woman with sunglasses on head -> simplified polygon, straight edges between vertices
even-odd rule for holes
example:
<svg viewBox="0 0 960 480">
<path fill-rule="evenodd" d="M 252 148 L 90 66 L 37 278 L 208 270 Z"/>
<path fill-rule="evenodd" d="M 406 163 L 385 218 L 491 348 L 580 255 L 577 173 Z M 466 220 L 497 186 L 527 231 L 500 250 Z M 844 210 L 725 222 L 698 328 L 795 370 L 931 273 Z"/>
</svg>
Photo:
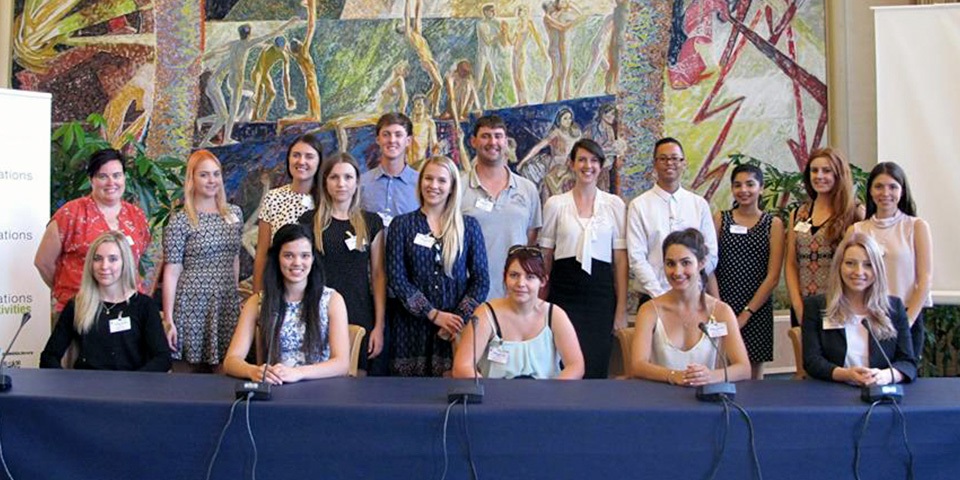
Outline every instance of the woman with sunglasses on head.
<svg viewBox="0 0 960 480">
<path fill-rule="evenodd" d="M 849 165 L 840 152 L 833 148 L 827 147 L 814 150 L 810 155 L 803 173 L 804 186 L 809 200 L 791 212 L 787 232 L 785 262 L 785 278 L 792 309 L 792 323 L 795 327 L 804 317 L 804 298 L 825 293 L 827 274 L 836 247 L 840 242 L 847 228 L 863 218 L 863 208 L 856 204 L 852 175 Z"/>
<path fill-rule="evenodd" d="M 905 174 L 900 166 L 892 162 L 881 162 L 874 167 L 868 178 L 867 185 L 866 220 L 854 224 L 850 231 L 867 233 L 879 244 L 886 271 L 887 285 L 891 295 L 897 296 L 904 302 L 911 327 L 914 353 L 918 360 L 922 357 L 925 335 L 923 316 L 923 308 L 933 306 L 931 292 L 933 261 L 932 257 L 933 251 L 931 236 L 928 223 L 916 216 L 916 209 Z"/>
<path fill-rule="evenodd" d="M 184 187 L 184 204 L 164 229 L 163 308 L 165 329 L 169 346 L 176 360 L 175 371 L 202 372 L 219 371 L 239 315 L 238 279 L 239 275 L 239 253 L 243 221 L 241 208 L 227 203 L 223 184 L 221 165 L 216 156 L 208 150 L 198 150 L 188 158 Z"/>
<path fill-rule="evenodd" d="M 333 377 L 346 375 L 349 367 L 349 347 L 347 313 L 343 298 L 334 290 L 326 286 L 320 258 L 313 246 L 312 233 L 300 224 L 288 224 L 279 229 L 269 250 L 265 268 L 263 289 L 260 294 L 251 296 L 244 305 L 224 362 L 224 372 L 230 376 L 273 384 L 293 383 L 303 380 Z M 247 363 L 246 359 L 255 340 L 259 343 L 256 365 Z"/>
<path fill-rule="evenodd" d="M 40 368 L 60 368 L 64 355 L 73 342 L 77 345 L 77 356 L 72 368 L 80 369 L 167 372 L 171 367 L 171 360 L 157 306 L 151 298 L 136 291 L 136 264 L 126 236 L 121 232 L 107 231 L 95 238 L 88 248 L 78 291 L 75 297 L 67 302 L 40 357 Z"/>
<path fill-rule="evenodd" d="M 750 378 L 750 363 L 734 313 L 726 303 L 705 293 L 707 278 L 705 271 L 708 249 L 701 233 L 693 227 L 668 234 L 662 245 L 664 269 L 671 290 L 643 304 L 638 312 L 632 348 L 632 360 L 628 371 L 634 377 L 690 387 L 697 387 L 713 383 L 744 380 Z M 723 359 L 711 343 L 711 337 L 717 343 Z M 725 360 L 728 364 L 726 371 L 722 368 Z"/>
<path fill-rule="evenodd" d="M 715 273 L 720 298 L 729 304 L 737 316 L 737 321 L 750 358 L 753 379 L 763 379 L 763 363 L 773 361 L 774 337 L 773 311 L 771 293 L 778 286 L 783 259 L 784 237 L 783 221 L 759 208 L 764 181 L 763 172 L 756 165 L 742 164 L 735 167 L 731 175 L 731 190 L 735 200 L 733 209 L 716 213 L 714 221 L 717 230 L 718 246 L 718 262 Z"/>
<path fill-rule="evenodd" d="M 386 299 L 386 278 L 384 266 L 385 235 L 381 218 L 377 213 L 360 210 L 359 167 L 355 159 L 348 153 L 337 153 L 325 159 L 320 169 L 319 178 L 321 185 L 316 203 L 318 209 L 308 211 L 301 216 L 300 222 L 313 232 L 316 248 L 319 253 L 326 272 L 330 272 L 327 283 L 345 298 L 349 323 L 363 327 L 367 332 L 362 342 L 359 369 L 368 371 L 368 362 L 381 354 L 384 346 L 384 311 Z"/>
<path fill-rule="evenodd" d="M 901 299 L 888 295 L 886 275 L 882 252 L 876 242 L 865 233 L 852 232 L 839 246 L 828 273 L 828 285 L 826 294 L 805 299 L 805 316 L 802 326 L 804 369 L 813 378 L 849 383 L 861 386 L 881 385 L 912 381 L 916 376 L 917 370 L 907 314 Z"/>
<path fill-rule="evenodd" d="M 627 255 L 626 251 L 625 204 L 619 197 L 599 190 L 597 184 L 605 159 L 602 147 L 593 140 L 581 139 L 575 143 L 567 161 L 576 178 L 572 191 L 551 197 L 544 206 L 543 225 L 540 237 L 547 273 L 550 277 L 547 300 L 566 310 L 574 326 L 585 361 L 585 378 L 607 378 L 613 329 L 626 328 Z"/>
<path fill-rule="evenodd" d="M 457 167 L 450 158 L 435 155 L 425 162 L 419 176 L 417 194 L 421 205 L 419 209 L 392 219 L 388 233 L 386 266 L 391 289 L 403 305 L 390 321 L 391 374 L 402 376 L 443 376 L 452 366 L 452 342 L 462 329 L 465 321 L 486 298 L 489 287 L 487 259 L 483 237 L 479 224 L 474 218 L 461 213 L 461 192 Z"/>
<path fill-rule="evenodd" d="M 542 253 L 538 247 L 515 245 L 509 250 L 504 271 L 505 297 L 486 301 L 475 313 L 478 323 L 465 326 L 455 357 L 453 377 L 472 378 L 476 375 L 488 378 L 580 379 L 584 371 L 583 358 L 573 326 L 563 309 L 540 299 L 539 293 L 547 278 Z"/>
<path fill-rule="evenodd" d="M 287 172 L 293 180 L 289 184 L 270 190 L 264 198 L 260 208 L 257 239 L 256 254 L 254 259 L 253 286 L 254 294 L 262 290 L 262 276 L 267 260 L 267 252 L 271 245 L 271 240 L 278 230 L 285 225 L 297 222 L 300 216 L 307 211 L 314 208 L 314 200 L 320 187 L 317 174 L 322 158 L 322 146 L 319 138 L 311 134 L 305 134 L 295 139 L 289 146 L 286 156 Z"/>
</svg>

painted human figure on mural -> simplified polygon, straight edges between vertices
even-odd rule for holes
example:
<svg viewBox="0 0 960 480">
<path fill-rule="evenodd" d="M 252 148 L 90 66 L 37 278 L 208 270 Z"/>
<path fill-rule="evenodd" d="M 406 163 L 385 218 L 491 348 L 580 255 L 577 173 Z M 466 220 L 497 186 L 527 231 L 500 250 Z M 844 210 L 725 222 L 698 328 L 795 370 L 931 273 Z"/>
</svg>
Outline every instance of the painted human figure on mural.
<svg viewBox="0 0 960 480">
<path fill-rule="evenodd" d="M 598 180 L 598 189 L 620 195 L 619 182 L 619 171 L 622 167 L 627 146 L 626 141 L 619 136 L 619 113 L 615 103 L 602 104 L 597 111 L 595 120 L 589 124 L 585 130 L 584 137 L 596 141 L 601 147 L 607 160 L 603 165 Z"/>
<path fill-rule="evenodd" d="M 605 73 L 604 90 L 606 94 L 616 94 L 619 77 L 619 54 L 622 47 L 623 37 L 625 30 L 628 0 L 617 0 L 617 4 L 612 12 L 604 17 L 601 26 L 593 38 L 591 62 L 578 81 L 575 93 L 577 97 L 581 96 L 583 89 L 591 83 L 598 69 L 602 67 Z"/>
<path fill-rule="evenodd" d="M 202 130 L 203 125 L 209 125 L 209 129 L 201 142 L 201 146 L 212 146 L 211 140 L 223 129 L 222 145 L 236 143 L 232 136 L 232 130 L 239 114 L 248 55 L 252 49 L 275 37 L 292 24 L 292 19 L 277 29 L 263 36 L 251 38 L 252 28 L 249 24 L 241 24 L 237 30 L 239 38 L 209 51 L 202 56 L 202 61 L 208 66 L 205 70 L 210 72 L 204 91 L 213 106 L 213 113 L 196 120 L 197 129 Z M 230 95 L 230 103 L 229 108 L 223 92 L 224 85 Z"/>
<path fill-rule="evenodd" d="M 438 140 L 436 123 L 430 115 L 426 103 L 426 97 L 420 93 L 413 97 L 410 117 L 413 126 L 411 144 L 408 150 L 408 164 L 418 172 L 424 161 L 430 156 L 441 154 Z"/>
<path fill-rule="evenodd" d="M 681 1 L 674 6 L 674 15 L 682 18 L 674 18 L 667 72 L 670 85 L 675 89 L 683 89 L 696 85 L 713 74 L 719 66 L 712 49 L 715 22 L 727 18 L 727 0 L 692 0 L 681 15 L 677 10 L 683 7 Z"/>
<path fill-rule="evenodd" d="M 496 87 L 499 82 L 499 78 L 497 73 L 498 53 L 506 43 L 505 31 L 500 21 L 496 17 L 496 12 L 493 4 L 487 4 L 482 7 L 482 18 L 476 24 L 477 42 L 477 88 L 483 92 L 484 108 L 489 109 L 493 108 L 493 98 Z"/>
<path fill-rule="evenodd" d="M 254 121 L 265 121 L 276 96 L 276 89 L 273 79 L 272 74 L 278 64 L 281 66 L 283 94 L 287 111 L 296 109 L 296 101 L 290 89 L 290 49 L 284 36 L 276 36 L 272 44 L 261 50 L 251 74 L 251 80 L 253 84 L 253 96 L 252 101 Z"/>
<path fill-rule="evenodd" d="M 108 102 L 104 109 L 103 115 L 106 122 L 103 134 L 104 139 L 108 141 L 113 148 L 120 148 L 126 142 L 125 138 L 129 135 L 136 139 L 140 139 L 146 131 L 147 122 L 153 112 L 156 68 L 155 58 L 139 67 L 137 72 Z M 139 111 L 133 122 L 124 127 L 131 106 Z"/>
<path fill-rule="evenodd" d="M 451 143 L 457 147 L 456 155 L 452 155 L 458 160 L 462 170 L 470 170 L 471 166 L 466 151 L 462 123 L 469 117 L 470 113 L 480 114 L 481 110 L 480 102 L 475 82 L 471 63 L 467 60 L 461 60 L 451 67 L 445 78 L 445 82 L 448 98 L 448 109 L 441 118 L 452 118 L 455 126 Z"/>
<path fill-rule="evenodd" d="M 529 15 L 528 6 L 522 5 L 517 8 L 515 21 L 512 32 L 508 30 L 507 39 L 510 50 L 509 55 L 512 61 L 512 76 L 516 100 L 516 105 L 524 105 L 528 103 L 526 92 L 525 69 L 527 57 L 526 48 L 528 42 L 532 40 L 536 45 L 539 51 L 544 57 L 548 58 L 547 50 L 535 25 Z"/>
<path fill-rule="evenodd" d="M 517 165 L 517 171 L 522 175 L 540 186 L 541 200 L 545 202 L 550 196 L 566 192 L 572 187 L 574 179 L 567 160 L 574 143 L 582 137 L 582 131 L 575 121 L 573 112 L 570 108 L 564 107 L 557 113 L 551 129 L 544 138 L 535 145 L 531 149 Z M 549 153 L 542 152 L 549 146 Z"/>
<path fill-rule="evenodd" d="M 434 57 L 429 45 L 422 33 L 422 21 L 421 14 L 422 4 L 421 0 L 405 0 L 403 33 L 415 51 L 420 61 L 421 66 L 431 79 L 431 85 L 426 95 L 428 99 L 431 115 L 438 116 L 440 112 L 439 107 L 442 90 L 443 80 L 440 72 L 440 68 Z"/>
<path fill-rule="evenodd" d="M 569 0 L 553 0 L 543 4 L 544 13 L 543 21 L 548 33 L 548 54 L 551 65 L 551 73 L 547 83 L 544 99 L 544 103 L 552 101 L 560 101 L 570 98 L 570 89 L 571 59 L 569 53 L 568 32 L 585 18 L 580 10 Z"/>
<path fill-rule="evenodd" d="M 290 124 L 312 122 L 319 122 L 322 118 L 322 110 L 317 69 L 311 51 L 312 42 L 316 29 L 317 11 L 317 0 L 303 0 L 302 5 L 307 9 L 307 16 L 306 29 L 303 40 L 291 39 L 290 55 L 304 78 L 304 93 L 307 97 L 308 111 L 305 115 L 284 118 L 278 121 L 278 131 L 282 131 L 285 126 Z"/>
</svg>

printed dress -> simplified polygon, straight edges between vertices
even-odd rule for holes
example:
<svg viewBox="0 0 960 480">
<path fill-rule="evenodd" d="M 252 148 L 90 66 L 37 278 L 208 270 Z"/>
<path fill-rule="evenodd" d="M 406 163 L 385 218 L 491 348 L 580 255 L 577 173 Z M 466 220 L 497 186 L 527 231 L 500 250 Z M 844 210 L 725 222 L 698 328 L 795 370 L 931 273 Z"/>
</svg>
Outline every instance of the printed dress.
<svg viewBox="0 0 960 480">
<path fill-rule="evenodd" d="M 228 205 L 232 216 L 226 220 L 218 213 L 198 213 L 198 223 L 196 227 L 190 224 L 185 212 L 179 211 L 164 231 L 164 255 L 166 263 L 182 264 L 183 268 L 178 280 L 175 296 L 173 316 L 178 333 L 177 351 L 172 357 L 193 364 L 218 364 L 222 362 L 239 317 L 239 295 L 237 289 L 237 275 L 234 268 L 235 259 L 239 252 L 243 222 L 241 209 L 234 205 Z"/>
</svg>

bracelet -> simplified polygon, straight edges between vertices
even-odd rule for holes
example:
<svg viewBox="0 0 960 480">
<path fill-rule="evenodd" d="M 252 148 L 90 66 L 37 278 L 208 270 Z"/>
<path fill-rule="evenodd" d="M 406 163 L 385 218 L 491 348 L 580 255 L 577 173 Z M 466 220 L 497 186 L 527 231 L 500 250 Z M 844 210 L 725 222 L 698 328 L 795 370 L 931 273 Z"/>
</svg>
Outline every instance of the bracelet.
<svg viewBox="0 0 960 480">
<path fill-rule="evenodd" d="M 747 305 L 744 309 L 744 311 L 749 312 L 751 316 L 757 313 Z"/>
<path fill-rule="evenodd" d="M 674 370 L 670 370 L 670 371 L 668 375 L 667 380 L 670 385 L 677 385 L 674 381 L 674 375 L 678 372 Z"/>
<path fill-rule="evenodd" d="M 431 318 L 428 313 L 428 318 L 431 322 L 435 322 L 437 317 L 439 316 L 439 310 L 437 309 L 435 309 L 435 313 L 432 318 Z"/>
</svg>

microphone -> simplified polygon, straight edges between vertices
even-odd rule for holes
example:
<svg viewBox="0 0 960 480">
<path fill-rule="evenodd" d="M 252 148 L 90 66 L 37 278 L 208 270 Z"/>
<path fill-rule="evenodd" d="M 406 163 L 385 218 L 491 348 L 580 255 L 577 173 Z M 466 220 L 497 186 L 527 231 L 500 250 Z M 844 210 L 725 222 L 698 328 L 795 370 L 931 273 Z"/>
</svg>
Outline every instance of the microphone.
<svg viewBox="0 0 960 480">
<path fill-rule="evenodd" d="M 235 388 L 235 399 L 247 398 L 252 392 L 251 400 L 270 400 L 272 397 L 271 387 L 273 386 L 265 380 L 265 376 L 272 354 L 273 338 L 268 344 L 268 348 L 260 383 L 247 380 L 237 382 Z M 275 332 L 275 337 L 279 332 L 279 328 L 282 324 L 282 320 L 278 319 L 277 327 Z"/>
<path fill-rule="evenodd" d="M 903 385 L 896 383 L 892 383 L 887 385 L 874 385 L 861 387 L 861 400 L 867 403 L 872 403 L 880 400 L 887 399 L 894 401 L 898 401 L 902 399 L 904 395 Z M 889 369 L 893 372 L 894 369 L 892 363 L 875 336 L 869 323 L 865 318 L 860 322 L 868 330 L 868 335 L 872 340 L 882 355 Z"/>
<path fill-rule="evenodd" d="M 701 401 L 716 402 L 727 400 L 733 400 L 736 393 L 736 386 L 728 380 L 727 360 L 720 352 L 718 345 L 710 335 L 704 322 L 699 322 L 698 327 L 703 333 L 709 341 L 716 353 L 723 366 L 724 378 L 724 382 L 704 385 L 697 388 L 696 395 L 697 399 Z"/>
<path fill-rule="evenodd" d="M 476 368 L 477 362 L 477 350 L 476 346 L 477 338 L 477 323 L 479 319 L 476 315 L 471 315 L 469 321 L 473 327 L 474 332 L 472 346 L 471 344 L 473 359 L 474 383 L 470 384 L 463 383 L 453 386 L 448 389 L 448 402 L 453 403 L 462 399 L 466 403 L 482 403 L 482 399 L 484 395 L 484 388 L 479 382 L 479 376 Z"/>
<path fill-rule="evenodd" d="M 22 330 L 24 326 L 32 317 L 31 313 L 28 311 L 23 314 L 20 324 L 9 344 L 6 350 L 3 351 L 2 357 L 0 357 L 0 374 L 3 371 L 6 359 L 12 347 Z M 3 373 L 0 377 L 0 392 L 4 392 L 10 390 L 12 387 L 12 381 L 11 377 Z"/>
</svg>

